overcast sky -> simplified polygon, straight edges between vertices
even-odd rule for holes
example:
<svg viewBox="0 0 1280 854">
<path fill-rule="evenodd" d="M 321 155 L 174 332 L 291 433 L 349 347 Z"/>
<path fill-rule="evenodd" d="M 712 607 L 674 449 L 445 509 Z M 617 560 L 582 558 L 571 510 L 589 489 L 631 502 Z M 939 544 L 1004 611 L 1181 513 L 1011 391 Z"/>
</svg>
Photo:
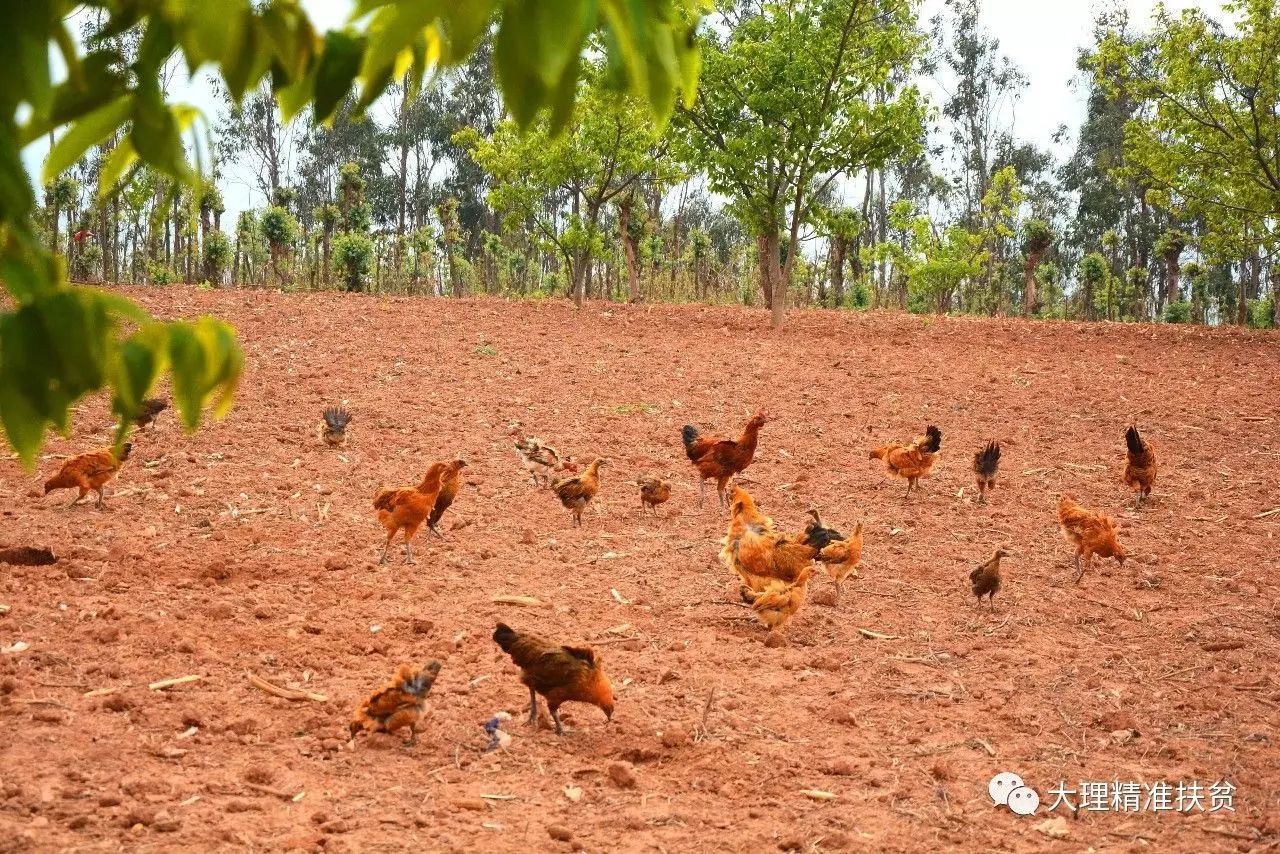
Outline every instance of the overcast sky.
<svg viewBox="0 0 1280 854">
<path fill-rule="evenodd" d="M 1046 2 L 1031 0 L 983 0 L 983 24 L 999 40 L 1001 51 L 1012 59 L 1029 81 L 1011 114 L 1017 137 L 1047 147 L 1057 127 L 1065 124 L 1072 133 L 1078 127 L 1083 111 L 1083 98 L 1072 84 L 1079 49 L 1091 44 L 1093 21 L 1098 10 L 1112 6 L 1114 0 L 1061 0 Z M 301 0 L 320 30 L 342 26 L 353 4 L 350 0 Z M 228 209 L 223 222 L 232 221 L 239 209 L 264 204 L 260 194 L 250 193 L 247 182 L 233 178 L 223 187 Z M 198 82 L 171 94 L 171 99 L 189 101 L 209 111 L 214 108 L 205 86 Z M 1145 29 L 1157 0 L 1120 0 L 1128 7 L 1134 28 Z M 1189 7 L 1199 7 L 1216 17 L 1222 18 L 1222 0 L 1166 0 L 1165 6 L 1174 11 Z M 42 140 L 23 153 L 33 175 L 37 173 L 47 147 Z M 920 23 L 926 27 L 930 18 L 945 7 L 945 0 L 923 0 Z M 945 81 L 923 81 L 923 86 L 935 99 L 940 98 Z"/>
</svg>

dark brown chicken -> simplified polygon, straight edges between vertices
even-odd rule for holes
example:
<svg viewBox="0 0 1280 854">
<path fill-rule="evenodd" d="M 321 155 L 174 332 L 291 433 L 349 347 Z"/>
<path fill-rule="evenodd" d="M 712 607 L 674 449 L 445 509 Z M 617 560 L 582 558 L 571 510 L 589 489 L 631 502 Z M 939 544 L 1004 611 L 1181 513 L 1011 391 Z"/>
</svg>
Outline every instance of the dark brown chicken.
<svg viewBox="0 0 1280 854">
<path fill-rule="evenodd" d="M 154 422 L 160 413 L 168 408 L 168 400 L 164 398 L 148 398 L 141 401 L 141 408 L 133 423 L 138 427 L 144 429 Z"/>
<path fill-rule="evenodd" d="M 452 504 L 457 494 L 460 484 L 460 472 L 467 464 L 463 459 L 456 459 L 444 465 L 441 476 L 440 488 L 427 522 L 430 531 L 443 540 L 443 534 L 438 530 L 437 525 L 443 515 Z"/>
<path fill-rule="evenodd" d="M 997 549 L 992 558 L 981 564 L 970 572 L 969 577 L 974 595 L 980 604 L 984 596 L 988 598 L 988 602 L 994 606 L 994 597 L 1001 588 L 1002 584 L 1002 578 L 1000 570 L 1000 563 L 1002 558 L 1010 556 L 1008 552 L 1003 549 Z"/>
<path fill-rule="evenodd" d="M 542 695 L 546 700 L 557 734 L 563 735 L 563 726 L 558 714 L 559 707 L 567 702 L 582 702 L 598 706 L 611 721 L 615 705 L 615 696 L 610 681 L 603 671 L 600 660 L 591 648 L 556 645 L 533 635 L 517 631 L 503 623 L 498 623 L 493 634 L 493 639 L 521 670 L 521 681 L 529 688 L 530 706 L 529 723 L 537 719 L 537 696 Z"/>
<path fill-rule="evenodd" d="M 552 484 L 552 488 L 564 507 L 570 510 L 575 526 L 580 526 L 582 513 L 598 492 L 599 486 L 599 469 L 607 464 L 607 460 L 596 458 L 582 474 L 557 480 Z"/>
<path fill-rule="evenodd" d="M 83 499 L 90 491 L 97 492 L 96 506 L 100 508 L 104 507 L 103 494 L 103 486 L 116 476 L 122 463 L 128 460 L 132 447 L 131 443 L 125 443 L 118 457 L 112 449 L 108 448 L 80 455 L 67 460 L 56 475 L 46 481 L 44 487 L 45 494 L 57 489 L 70 488 L 78 488 L 78 495 L 68 506 L 73 506 Z"/>
<path fill-rule="evenodd" d="M 741 436 L 736 440 L 721 440 L 711 437 L 702 437 L 697 427 L 686 424 L 682 429 L 682 440 L 688 457 L 699 473 L 699 507 L 703 502 L 706 479 L 715 478 L 720 505 L 724 506 L 726 502 L 725 490 L 729 479 L 745 470 L 753 460 L 757 445 L 759 430 L 768 420 L 768 414 L 762 411 L 756 413 L 748 422 Z"/>
<path fill-rule="evenodd" d="M 975 453 L 973 467 L 979 492 L 979 503 L 985 504 L 987 500 L 986 494 L 988 490 L 994 490 L 996 486 L 996 477 L 1001 455 L 1001 448 L 1000 443 L 993 439 Z"/>
<path fill-rule="evenodd" d="M 657 507 L 669 500 L 671 493 L 670 483 L 656 476 L 643 476 L 637 482 L 640 488 L 640 494 L 642 510 L 648 508 L 657 513 Z"/>
<path fill-rule="evenodd" d="M 1140 436 L 1136 426 L 1130 426 L 1126 431 L 1126 464 L 1122 480 L 1136 493 L 1135 506 L 1141 507 L 1147 500 L 1152 490 L 1158 467 L 1154 448 Z"/>
<path fill-rule="evenodd" d="M 432 660 L 421 671 L 406 663 L 400 666 L 393 678 L 362 702 L 356 711 L 350 726 L 350 732 L 353 739 L 360 731 L 393 733 L 406 727 L 411 731 L 407 744 L 415 744 L 419 727 L 425 708 L 425 700 L 433 685 L 441 668 L 440 662 Z"/>
</svg>

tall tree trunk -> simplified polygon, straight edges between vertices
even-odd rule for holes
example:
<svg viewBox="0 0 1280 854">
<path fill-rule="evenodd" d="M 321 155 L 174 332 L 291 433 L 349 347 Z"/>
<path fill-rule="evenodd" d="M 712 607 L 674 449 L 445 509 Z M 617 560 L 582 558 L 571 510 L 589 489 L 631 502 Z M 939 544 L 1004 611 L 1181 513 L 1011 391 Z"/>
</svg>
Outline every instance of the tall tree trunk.
<svg viewBox="0 0 1280 854">
<path fill-rule="evenodd" d="M 764 297 L 766 308 L 772 309 L 774 289 L 774 270 L 777 264 L 779 248 L 776 228 L 771 238 L 768 232 L 757 235 L 757 258 L 761 289 Z"/>
<path fill-rule="evenodd" d="M 1170 305 L 1180 300 L 1180 262 L 1181 248 L 1177 252 L 1171 251 L 1165 253 L 1166 275 L 1166 285 L 1165 304 Z"/>
<path fill-rule="evenodd" d="M 629 193 L 618 203 L 619 231 L 622 239 L 627 269 L 630 302 L 637 303 L 641 301 L 638 264 L 638 253 L 635 239 L 631 232 L 632 217 L 634 201 L 634 193 Z"/>
<path fill-rule="evenodd" d="M 326 222 L 322 228 L 322 263 L 321 278 L 322 286 L 327 288 L 330 282 L 331 258 L 331 246 L 333 230 L 333 223 Z"/>
<path fill-rule="evenodd" d="M 1029 317 L 1035 314 L 1038 307 L 1036 272 L 1041 260 L 1043 253 L 1037 252 L 1029 252 L 1024 265 L 1024 300 L 1023 307 L 1024 315 Z"/>
<path fill-rule="evenodd" d="M 844 236 L 836 236 L 831 239 L 829 266 L 832 302 L 834 308 L 841 308 L 844 304 L 845 285 L 844 274 L 845 261 L 849 242 Z"/>
</svg>

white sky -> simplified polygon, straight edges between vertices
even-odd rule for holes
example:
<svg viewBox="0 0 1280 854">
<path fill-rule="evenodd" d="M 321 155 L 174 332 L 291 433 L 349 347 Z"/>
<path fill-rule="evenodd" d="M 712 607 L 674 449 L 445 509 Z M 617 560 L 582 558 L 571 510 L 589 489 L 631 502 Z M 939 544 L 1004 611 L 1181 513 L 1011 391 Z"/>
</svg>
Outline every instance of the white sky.
<svg viewBox="0 0 1280 854">
<path fill-rule="evenodd" d="M 1018 66 L 1030 82 L 1010 114 L 1017 138 L 1049 147 L 1053 133 L 1064 124 L 1074 133 L 1083 115 L 1083 100 L 1072 84 L 1078 49 L 1091 44 L 1093 21 L 1097 11 L 1113 4 L 1094 0 L 983 0 L 983 24 L 1000 43 L 1000 50 Z M 320 30 L 342 26 L 353 4 L 350 0 L 301 0 Z M 250 193 L 248 182 L 231 177 L 223 188 L 228 210 L 223 222 L 233 222 L 239 210 L 264 203 L 257 193 Z M 171 93 L 172 100 L 185 100 L 209 111 L 214 106 L 205 86 L 198 81 Z M 1128 8 L 1133 27 L 1144 30 L 1157 0 L 1119 0 Z M 1222 0 L 1165 0 L 1170 11 L 1196 6 L 1222 20 Z M 48 145 L 43 140 L 24 151 L 24 159 L 32 175 L 37 175 Z M 927 27 L 929 18 L 945 8 L 945 0 L 922 0 L 921 25 Z M 936 100 L 941 96 L 940 81 L 922 81 L 923 88 Z M 1056 152 L 1061 157 L 1069 151 L 1069 146 Z"/>
</svg>

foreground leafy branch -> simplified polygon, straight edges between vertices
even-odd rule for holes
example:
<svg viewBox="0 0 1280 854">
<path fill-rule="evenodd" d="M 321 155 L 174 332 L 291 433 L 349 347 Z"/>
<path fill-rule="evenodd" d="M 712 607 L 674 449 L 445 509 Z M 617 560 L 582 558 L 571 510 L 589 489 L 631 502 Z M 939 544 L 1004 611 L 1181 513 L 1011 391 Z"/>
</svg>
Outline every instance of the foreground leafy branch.
<svg viewBox="0 0 1280 854">
<path fill-rule="evenodd" d="M 191 165 L 183 138 L 200 117 L 192 106 L 169 103 L 160 82 L 169 63 L 181 59 L 189 71 L 211 66 L 234 103 L 266 80 L 287 117 L 312 104 L 318 121 L 326 120 L 354 90 L 361 110 L 378 98 L 394 80 L 408 79 L 415 88 L 435 66 L 463 61 L 484 34 L 495 27 L 495 63 L 508 110 L 523 127 L 547 112 L 552 129 L 563 128 L 571 116 L 586 39 L 600 31 L 608 82 L 642 98 L 661 125 L 669 115 L 678 90 L 691 98 L 700 63 L 694 33 L 704 0 L 443 0 L 359 0 L 350 27 L 319 35 L 296 0 L 202 2 L 198 0 L 53 0 L 4 4 L 8 32 L 0 44 L 0 59 L 8 77 L 0 90 L 0 275 L 9 303 L 0 314 L 0 423 L 24 465 L 31 466 L 50 426 L 68 433 L 70 408 L 84 396 L 110 389 L 113 411 L 120 417 L 119 444 L 144 395 L 168 372 L 183 425 L 194 431 L 207 404 L 219 418 L 228 410 L 243 368 L 243 357 L 231 327 L 211 317 L 189 322 L 159 322 L 127 299 L 92 288 L 70 287 L 61 260 L 43 244 L 35 225 L 36 199 L 20 157 L 25 145 L 65 128 L 52 145 L 45 167 L 45 179 L 55 178 L 96 144 L 119 138 L 101 170 L 98 193 L 109 197 L 136 170 L 145 166 L 173 179 L 170 192 L 201 184 L 199 139 L 194 147 L 198 163 Z M 100 13 L 105 24 L 81 53 L 68 27 L 68 17 L 81 7 Z M 113 40 L 126 32 L 140 36 L 137 53 L 127 60 Z M 56 83 L 49 55 L 51 45 L 66 67 L 65 79 Z"/>
</svg>

